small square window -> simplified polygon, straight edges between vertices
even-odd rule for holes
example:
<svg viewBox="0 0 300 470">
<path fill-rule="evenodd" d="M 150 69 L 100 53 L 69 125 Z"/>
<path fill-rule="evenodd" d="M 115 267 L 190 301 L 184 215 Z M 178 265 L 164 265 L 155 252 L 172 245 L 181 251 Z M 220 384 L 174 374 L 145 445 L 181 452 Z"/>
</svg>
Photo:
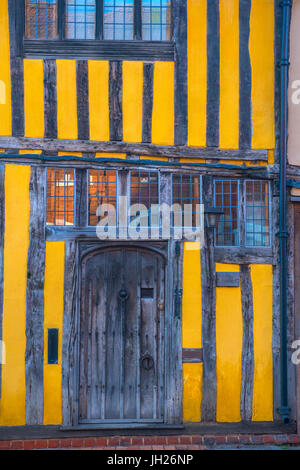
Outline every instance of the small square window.
<svg viewBox="0 0 300 470">
<path fill-rule="evenodd" d="M 46 221 L 47 225 L 65 226 L 70 225 L 74 225 L 74 206 L 75 208 L 74 200 L 75 194 L 74 187 L 75 189 L 74 169 L 57 169 L 49 168 L 47 169 L 46 214 Z"/>
</svg>

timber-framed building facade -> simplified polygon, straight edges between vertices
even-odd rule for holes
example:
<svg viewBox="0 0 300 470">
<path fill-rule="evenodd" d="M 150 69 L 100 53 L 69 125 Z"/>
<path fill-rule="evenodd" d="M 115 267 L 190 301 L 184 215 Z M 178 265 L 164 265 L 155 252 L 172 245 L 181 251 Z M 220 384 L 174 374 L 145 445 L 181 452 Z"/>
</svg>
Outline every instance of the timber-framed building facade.
<svg viewBox="0 0 300 470">
<path fill-rule="evenodd" d="M 0 426 L 58 425 L 66 429 L 182 427 L 186 422 L 207 423 L 276 423 L 280 421 L 280 311 L 279 200 L 280 129 L 280 47 L 282 34 L 282 9 L 277 0 L 2 0 L 0 6 L 0 149 L 0 333 L 7 357 L 1 367 Z M 169 237 L 161 230 L 161 216 L 154 220 L 149 212 L 151 205 L 191 206 L 190 227 L 193 231 L 199 205 L 218 208 L 224 212 L 214 232 L 206 230 L 204 246 L 198 241 L 176 238 L 173 225 Z M 288 390 L 291 423 L 297 419 L 295 366 L 290 362 L 291 342 L 294 338 L 293 271 L 293 247 L 288 240 L 290 267 L 287 286 Z M 135 225 L 128 208 L 134 203 L 146 206 L 146 230 L 131 238 L 126 223 Z M 97 226 L 103 219 L 116 230 L 101 241 L 97 235 Z M 110 224 L 109 212 L 115 210 L 118 217 Z M 97 210 L 99 204 L 107 204 L 103 214 Z M 147 237 L 153 228 L 156 237 Z"/>
</svg>

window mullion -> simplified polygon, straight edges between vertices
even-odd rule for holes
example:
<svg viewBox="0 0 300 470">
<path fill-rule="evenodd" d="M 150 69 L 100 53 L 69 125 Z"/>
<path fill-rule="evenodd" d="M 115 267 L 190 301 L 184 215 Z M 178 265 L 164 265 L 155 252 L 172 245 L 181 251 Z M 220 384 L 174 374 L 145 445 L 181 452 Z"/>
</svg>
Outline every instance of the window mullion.
<svg viewBox="0 0 300 470">
<path fill-rule="evenodd" d="M 61 40 L 65 39 L 65 0 L 58 0 L 58 31 L 59 39 Z"/>
<path fill-rule="evenodd" d="M 245 197 L 246 190 L 245 188 L 246 184 L 246 180 L 242 180 L 238 182 L 239 186 L 238 195 L 239 193 L 239 203 L 238 201 L 239 209 L 239 224 L 240 228 L 239 233 L 240 241 L 239 239 L 239 244 L 241 247 L 245 247 L 246 243 L 246 195 Z"/>
<path fill-rule="evenodd" d="M 96 0 L 96 34 L 95 32 L 96 39 L 103 39 L 103 25 L 104 5 L 104 0 Z"/>
<path fill-rule="evenodd" d="M 134 39 L 139 40 L 143 39 L 142 38 L 142 26 L 141 28 L 142 22 L 142 0 L 134 0 Z"/>
</svg>

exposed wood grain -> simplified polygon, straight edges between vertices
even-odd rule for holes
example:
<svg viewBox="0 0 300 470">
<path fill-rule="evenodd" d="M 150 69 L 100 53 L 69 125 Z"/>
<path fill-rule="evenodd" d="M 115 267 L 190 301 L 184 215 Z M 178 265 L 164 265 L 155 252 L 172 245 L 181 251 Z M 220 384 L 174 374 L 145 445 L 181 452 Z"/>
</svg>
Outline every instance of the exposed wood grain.
<svg viewBox="0 0 300 470">
<path fill-rule="evenodd" d="M 216 275 L 216 286 L 219 287 L 239 287 L 239 273 L 233 272 L 217 272 Z"/>
<path fill-rule="evenodd" d="M 78 252 L 76 242 L 72 241 L 65 242 L 65 266 L 64 289 L 63 333 L 62 356 L 62 395 L 63 425 L 74 426 L 78 421 L 78 392 L 77 385 L 78 381 L 77 374 L 78 373 L 77 354 L 78 322 L 78 308 L 77 304 L 78 290 L 78 275 L 77 271 L 78 261 Z"/>
<path fill-rule="evenodd" d="M 72 59 L 75 57 L 82 59 L 130 60 L 165 60 L 170 61 L 174 60 L 174 43 L 167 41 L 123 41 L 107 40 L 103 41 L 102 40 L 77 40 L 67 41 L 55 40 L 24 40 L 24 56 L 30 58 L 47 58 Z"/>
<path fill-rule="evenodd" d="M 251 83 L 252 79 L 250 58 L 249 47 L 250 27 L 251 0 L 240 0 L 239 17 L 239 78 L 239 139 L 239 147 L 242 149 L 246 149 L 251 148 L 252 129 L 251 114 Z"/>
<path fill-rule="evenodd" d="M 87 225 L 87 172 L 85 169 L 77 168 L 75 171 L 75 178 L 76 182 L 75 189 L 75 205 L 76 203 L 75 215 L 76 219 L 75 226 L 80 227 L 86 227 Z M 95 233 L 96 228 L 92 231 Z"/>
<path fill-rule="evenodd" d="M 214 240 L 214 235 L 212 230 L 205 230 L 204 237 L 204 245 L 201 250 L 201 273 L 202 295 L 202 327 L 203 349 L 203 379 L 202 398 L 201 413 L 202 421 L 207 422 L 212 422 L 216 421 L 216 323 L 216 280 L 214 254 L 213 246 Z M 212 206 L 213 194 L 213 186 L 211 177 L 205 176 L 203 179 L 203 192 L 204 204 L 208 206 Z"/>
<path fill-rule="evenodd" d="M 173 20 L 174 18 L 173 30 L 174 40 L 176 45 L 175 50 L 175 91 L 174 89 L 175 106 L 174 141 L 175 145 L 185 145 L 187 142 L 187 129 L 188 125 L 187 118 L 187 104 L 188 100 L 187 95 L 187 0 L 174 0 L 172 4 L 173 10 Z"/>
<path fill-rule="evenodd" d="M 123 128 L 122 105 L 122 61 L 110 61 L 109 66 L 109 115 L 110 137 L 110 141 L 123 141 Z"/>
<path fill-rule="evenodd" d="M 202 348 L 183 348 L 182 351 L 182 362 L 185 363 L 198 363 L 203 362 L 203 353 Z"/>
<path fill-rule="evenodd" d="M 89 140 L 89 109 L 88 70 L 88 61 L 80 60 L 76 62 L 76 72 L 77 94 L 77 111 L 78 133 L 78 139 L 83 140 Z"/>
<path fill-rule="evenodd" d="M 300 291 L 299 287 L 300 283 L 300 252 L 299 248 L 300 244 L 300 209 L 299 204 L 294 204 L 294 221 L 295 227 L 294 240 L 294 252 L 295 256 L 294 258 L 295 280 L 294 288 L 295 308 L 295 338 L 300 338 Z M 297 424 L 299 429 L 300 421 L 300 369 L 298 366 L 296 370 L 297 385 L 296 392 Z"/>
<path fill-rule="evenodd" d="M 253 382 L 254 380 L 254 349 L 253 326 L 253 297 L 251 275 L 249 265 L 242 265 L 240 268 L 241 294 L 242 302 L 243 328 L 242 362 L 242 372 L 241 395 L 241 417 L 242 421 L 251 421 L 252 417 Z"/>
<path fill-rule="evenodd" d="M 43 424 L 43 382 L 44 336 L 44 282 L 45 260 L 45 211 L 42 209 L 44 205 L 45 168 L 35 167 L 31 167 L 30 189 L 30 209 L 29 242 L 27 269 L 26 312 L 26 342 L 25 365 L 26 389 L 26 424 L 31 425 Z"/>
<path fill-rule="evenodd" d="M 56 77 L 56 60 L 47 59 L 43 61 L 44 84 L 44 112 L 45 138 L 57 138 L 57 100 Z"/>
<path fill-rule="evenodd" d="M 219 0 L 210 0 L 207 4 L 207 109 L 206 143 L 208 147 L 219 147 L 219 114 L 220 92 L 220 29 L 219 6 Z"/>
<path fill-rule="evenodd" d="M 154 68 L 154 63 L 143 63 L 143 104 L 142 127 L 142 142 L 147 143 L 151 143 L 152 139 L 152 123 L 153 101 L 153 90 Z"/>
<path fill-rule="evenodd" d="M 158 156 L 177 158 L 190 158 L 220 160 L 234 160 L 257 161 L 267 161 L 267 150 L 224 150 L 208 148 L 193 148 L 185 146 L 168 146 L 143 143 L 108 142 L 59 139 L 18 138 L 13 137 L 0 137 L 0 148 L 11 149 L 28 149 L 33 150 L 38 149 L 50 151 L 89 152 L 95 152 L 128 153 L 133 155 Z M 261 170 L 265 170 L 262 166 Z"/>
<path fill-rule="evenodd" d="M 3 276 L 4 260 L 4 244 L 5 222 L 5 188 L 4 184 L 5 172 L 5 167 L 2 163 L 0 166 L 0 340 L 2 341 L 3 314 L 3 284 L 4 280 Z M 1 399 L 2 371 L 2 360 L 0 360 L 0 397 Z M 1 350 L 0 357 L 2 359 L 2 352 Z"/>
</svg>

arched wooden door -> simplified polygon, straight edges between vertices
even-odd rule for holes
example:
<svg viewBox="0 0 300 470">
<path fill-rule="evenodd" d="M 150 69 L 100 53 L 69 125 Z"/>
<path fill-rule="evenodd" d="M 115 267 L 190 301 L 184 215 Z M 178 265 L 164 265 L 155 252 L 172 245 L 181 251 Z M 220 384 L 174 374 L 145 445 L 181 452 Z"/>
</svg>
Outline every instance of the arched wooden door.
<svg viewBox="0 0 300 470">
<path fill-rule="evenodd" d="M 118 248 L 106 249 L 87 256 L 84 260 L 82 266 L 80 333 L 79 412 L 79 423 L 154 422 L 164 422 L 164 302 L 165 284 L 164 261 L 161 256 L 153 251 L 124 246 Z"/>
</svg>

